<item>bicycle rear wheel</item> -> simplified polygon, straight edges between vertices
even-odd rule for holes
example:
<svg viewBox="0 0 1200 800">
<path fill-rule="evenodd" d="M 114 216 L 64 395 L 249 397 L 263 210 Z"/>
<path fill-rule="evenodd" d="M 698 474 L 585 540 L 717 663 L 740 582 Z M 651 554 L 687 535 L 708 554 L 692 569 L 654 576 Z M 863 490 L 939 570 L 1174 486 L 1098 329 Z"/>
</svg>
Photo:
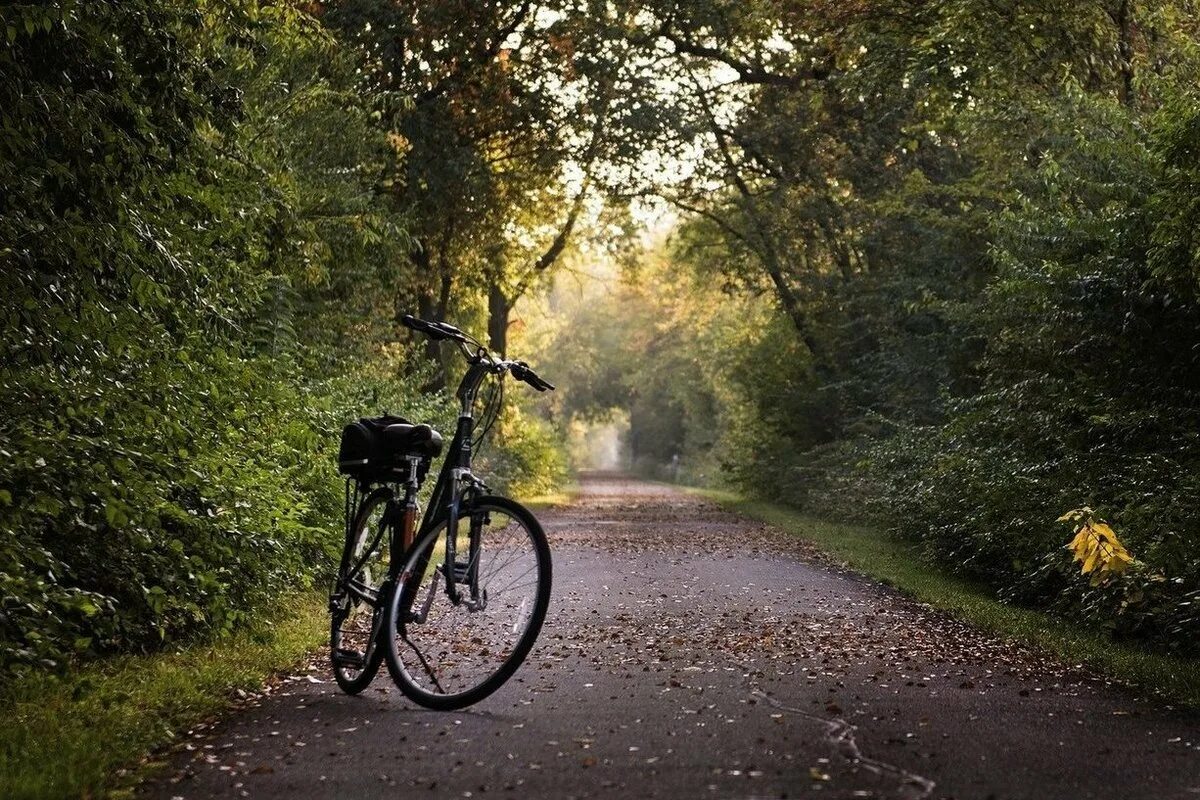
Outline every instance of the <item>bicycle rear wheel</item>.
<svg viewBox="0 0 1200 800">
<path fill-rule="evenodd" d="M 378 489 L 364 500 L 355 520 L 349 554 L 342 567 L 331 603 L 330 653 L 334 677 L 340 688 L 348 694 L 356 694 L 364 690 L 375 677 L 384 657 L 378 635 L 386 604 L 384 587 L 390 562 L 390 535 L 386 513 L 393 495 L 389 489 Z"/>
<path fill-rule="evenodd" d="M 459 596 L 455 599 L 446 591 L 445 560 L 446 526 L 445 521 L 421 538 L 406 555 L 384 621 L 385 654 L 392 678 L 407 697 L 429 709 L 450 710 L 468 706 L 488 696 L 507 681 L 528 655 L 544 622 L 551 590 L 551 563 L 549 547 L 543 529 L 530 512 L 510 499 L 483 496 L 463 508 L 456 537 L 455 589 Z"/>
</svg>

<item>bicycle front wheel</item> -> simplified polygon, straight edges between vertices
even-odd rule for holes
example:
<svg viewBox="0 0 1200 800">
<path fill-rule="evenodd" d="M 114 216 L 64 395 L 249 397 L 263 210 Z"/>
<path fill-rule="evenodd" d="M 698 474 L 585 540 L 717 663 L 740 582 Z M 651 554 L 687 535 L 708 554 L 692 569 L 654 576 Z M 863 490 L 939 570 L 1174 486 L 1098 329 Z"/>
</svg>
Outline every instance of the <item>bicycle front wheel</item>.
<svg viewBox="0 0 1200 800">
<path fill-rule="evenodd" d="M 551 563 L 549 547 L 541 526 L 526 508 L 506 498 L 482 497 L 463 507 L 456 534 L 452 589 L 448 584 L 445 551 L 447 540 L 445 521 L 421 538 L 406 554 L 383 622 L 386 642 L 385 654 L 391 676 L 405 695 L 420 705 L 441 711 L 466 707 L 488 696 L 508 680 L 530 652 L 546 616 L 551 588 Z"/>
</svg>

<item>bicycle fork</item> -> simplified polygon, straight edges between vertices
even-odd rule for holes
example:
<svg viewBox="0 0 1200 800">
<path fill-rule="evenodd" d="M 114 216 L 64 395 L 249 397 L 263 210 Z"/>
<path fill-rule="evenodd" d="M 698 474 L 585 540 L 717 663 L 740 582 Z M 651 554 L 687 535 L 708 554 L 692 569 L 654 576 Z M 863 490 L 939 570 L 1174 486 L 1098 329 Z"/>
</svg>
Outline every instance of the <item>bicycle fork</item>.
<svg viewBox="0 0 1200 800">
<path fill-rule="evenodd" d="M 456 482 L 469 484 L 463 492 L 456 491 L 449 510 L 444 564 L 442 571 L 447 582 L 446 592 L 455 605 L 463 604 L 471 612 L 485 610 L 487 603 L 487 591 L 479 586 L 479 566 L 482 543 L 482 528 L 487 522 L 486 515 L 470 510 L 468 514 L 468 549 L 466 561 L 459 561 L 457 557 L 458 526 L 461 520 L 460 513 L 463 507 L 463 500 L 477 495 L 483 484 L 468 471 L 462 469 L 456 477 Z M 469 591 L 466 597 L 458 589 L 458 585 L 465 585 Z"/>
<path fill-rule="evenodd" d="M 416 597 L 407 617 L 408 622 L 419 624 L 425 623 L 438 591 L 443 590 L 454 606 L 462 605 L 470 612 L 483 611 L 487 605 L 487 590 L 480 587 L 479 568 L 483 526 L 487 523 L 486 515 L 468 511 L 468 548 L 465 561 L 459 561 L 458 534 L 462 508 L 471 506 L 468 499 L 483 485 L 463 470 L 456 477 L 456 483 L 462 481 L 470 483 L 466 491 L 455 491 L 447 510 L 443 560 L 434 570 L 429 583 L 420 589 L 423 597 Z M 406 512 L 405 530 L 409 524 Z M 427 560 L 421 559 L 422 564 L 429 564 Z M 459 588 L 466 586 L 465 593 Z"/>
<path fill-rule="evenodd" d="M 428 586 L 423 589 L 424 597 L 420 602 L 420 607 L 410 612 L 409 621 L 422 625 L 426 620 L 442 581 L 446 581 L 445 592 L 454 605 L 465 605 L 469 611 L 481 611 L 486 605 L 486 591 L 480 592 L 478 585 L 478 573 L 477 558 L 464 563 L 458 562 L 454 530 L 457 526 L 457 520 L 452 518 L 448 521 L 444 560 L 442 565 L 434 570 Z M 472 522 L 472 531 L 470 552 L 478 553 L 477 543 L 479 539 L 476 523 Z M 464 598 L 458 587 L 465 584 L 469 587 L 470 596 Z"/>
</svg>

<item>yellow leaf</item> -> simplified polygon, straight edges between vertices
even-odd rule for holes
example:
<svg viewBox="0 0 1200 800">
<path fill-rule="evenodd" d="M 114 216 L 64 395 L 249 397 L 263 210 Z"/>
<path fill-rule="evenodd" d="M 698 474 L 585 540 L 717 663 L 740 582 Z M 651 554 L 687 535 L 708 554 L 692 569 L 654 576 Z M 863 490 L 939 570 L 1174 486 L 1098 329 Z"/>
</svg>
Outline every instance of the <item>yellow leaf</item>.
<svg viewBox="0 0 1200 800">
<path fill-rule="evenodd" d="M 1057 519 L 1058 522 L 1076 521 L 1085 518 L 1091 517 L 1093 513 L 1089 507 L 1082 507 L 1082 508 L 1070 510 Z"/>
<path fill-rule="evenodd" d="M 1105 522 L 1089 522 L 1089 526 L 1094 533 L 1105 539 L 1120 546 L 1115 533 Z"/>
<path fill-rule="evenodd" d="M 1119 574 L 1123 572 L 1126 569 L 1130 562 L 1126 557 L 1116 557 L 1108 561 L 1105 566 L 1105 570 L 1110 573 Z"/>
<path fill-rule="evenodd" d="M 1073 554 L 1075 560 L 1081 562 L 1081 574 L 1092 574 L 1092 585 L 1098 585 L 1113 575 L 1122 573 L 1135 559 L 1120 542 L 1115 532 L 1106 522 L 1096 519 L 1092 509 L 1085 507 L 1065 514 L 1059 521 L 1079 521 L 1074 537 L 1067 546 Z"/>
</svg>

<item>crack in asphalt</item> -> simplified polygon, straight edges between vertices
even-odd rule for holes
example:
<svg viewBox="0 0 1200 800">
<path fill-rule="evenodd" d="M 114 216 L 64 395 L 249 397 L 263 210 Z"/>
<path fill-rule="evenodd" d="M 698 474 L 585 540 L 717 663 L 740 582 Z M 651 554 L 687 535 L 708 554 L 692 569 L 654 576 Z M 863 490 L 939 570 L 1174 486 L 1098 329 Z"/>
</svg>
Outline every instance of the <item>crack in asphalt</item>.
<svg viewBox="0 0 1200 800">
<path fill-rule="evenodd" d="M 858 745 L 855 736 L 858 727 L 839 717 L 833 718 L 821 716 L 796 707 L 784 704 L 759 689 L 751 689 L 750 694 L 778 710 L 797 715 L 824 725 L 826 740 L 843 759 L 849 763 L 862 766 L 877 775 L 894 777 L 900 781 L 901 800 L 923 800 L 931 796 L 936 786 L 935 781 L 887 762 L 864 755 Z"/>
</svg>

